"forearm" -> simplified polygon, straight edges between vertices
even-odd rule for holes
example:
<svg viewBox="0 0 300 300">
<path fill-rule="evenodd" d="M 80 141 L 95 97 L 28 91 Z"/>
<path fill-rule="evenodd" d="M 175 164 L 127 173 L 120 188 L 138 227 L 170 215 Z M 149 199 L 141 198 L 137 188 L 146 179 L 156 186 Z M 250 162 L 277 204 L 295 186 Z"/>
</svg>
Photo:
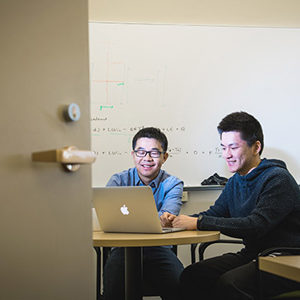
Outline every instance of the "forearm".
<svg viewBox="0 0 300 300">
<path fill-rule="evenodd" d="M 203 215 L 202 219 L 197 222 L 197 230 L 215 230 L 219 231 L 223 234 L 233 237 L 237 238 L 241 238 L 258 235 L 257 229 L 258 231 L 259 226 L 251 226 L 251 222 L 243 218 L 226 218 L 209 216 Z"/>
<path fill-rule="evenodd" d="M 292 210 L 292 203 L 285 202 L 281 199 L 272 199 L 274 200 L 268 199 L 261 199 L 258 205 L 251 213 L 251 214 L 245 217 L 227 217 L 229 218 L 209 216 L 204 214 L 202 220 L 197 225 L 198 230 L 217 230 L 226 235 L 238 238 L 261 238 L 280 223 Z"/>
<path fill-rule="evenodd" d="M 178 215 L 180 211 L 182 204 L 182 199 L 183 185 L 182 183 L 178 183 L 178 184 L 171 188 L 165 196 L 164 195 L 163 203 L 159 211 L 159 216 L 160 216 L 165 213 L 169 213 L 174 215 Z"/>
</svg>

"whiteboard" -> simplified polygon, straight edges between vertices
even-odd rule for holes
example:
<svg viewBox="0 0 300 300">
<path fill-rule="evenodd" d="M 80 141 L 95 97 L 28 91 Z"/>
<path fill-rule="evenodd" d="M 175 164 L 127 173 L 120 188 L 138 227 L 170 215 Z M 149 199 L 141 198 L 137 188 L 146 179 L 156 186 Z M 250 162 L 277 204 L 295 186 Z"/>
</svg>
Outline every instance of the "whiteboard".
<svg viewBox="0 0 300 300">
<path fill-rule="evenodd" d="M 170 25 L 120 24 L 91 22 L 89 26 L 90 42 L 91 122 L 92 150 L 97 153 L 97 160 L 92 169 L 93 187 L 104 186 L 111 175 L 133 166 L 131 155 L 131 139 L 137 131 L 146 126 L 160 127 L 169 139 L 169 158 L 163 167 L 168 172 L 184 180 L 185 186 L 199 186 L 202 181 L 215 173 L 227 177 L 231 176 L 221 155 L 220 141 L 216 128 L 222 117 L 234 111 L 246 111 L 255 116 L 262 124 L 265 136 L 265 147 L 262 157 L 282 159 L 286 162 L 290 171 L 300 183 L 299 145 L 300 77 L 300 30 L 283 28 L 254 28 Z"/>
</svg>

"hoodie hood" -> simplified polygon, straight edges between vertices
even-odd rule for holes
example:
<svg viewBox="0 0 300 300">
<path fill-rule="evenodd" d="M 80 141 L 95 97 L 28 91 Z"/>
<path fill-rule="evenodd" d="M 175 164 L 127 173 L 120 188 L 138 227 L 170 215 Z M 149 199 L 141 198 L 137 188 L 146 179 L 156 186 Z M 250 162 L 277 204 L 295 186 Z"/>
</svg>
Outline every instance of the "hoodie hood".
<svg viewBox="0 0 300 300">
<path fill-rule="evenodd" d="M 269 159 L 263 158 L 265 159 L 262 159 L 259 165 L 248 174 L 243 176 L 236 174 L 241 177 L 242 180 L 252 180 L 256 177 L 258 176 L 266 170 L 270 168 L 278 167 L 287 170 L 287 168 L 285 162 L 282 161 L 277 159 Z"/>
</svg>

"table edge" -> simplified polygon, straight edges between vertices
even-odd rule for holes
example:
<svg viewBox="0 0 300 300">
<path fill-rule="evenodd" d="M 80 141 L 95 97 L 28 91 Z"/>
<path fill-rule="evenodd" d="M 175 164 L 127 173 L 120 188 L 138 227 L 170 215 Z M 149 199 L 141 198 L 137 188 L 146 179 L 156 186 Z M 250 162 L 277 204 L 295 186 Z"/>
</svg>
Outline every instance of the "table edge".
<svg viewBox="0 0 300 300">
<path fill-rule="evenodd" d="M 180 245 L 197 243 L 208 242 L 212 241 L 219 240 L 220 236 L 220 231 L 196 231 L 205 235 L 181 236 L 176 236 L 176 233 L 156 234 L 145 234 L 141 238 L 137 239 L 134 234 L 127 235 L 126 240 L 114 240 L 112 239 L 108 240 L 104 240 L 98 239 L 93 237 L 93 247 L 130 247 L 157 246 L 176 245 Z M 156 235 L 158 239 L 154 239 Z M 151 239 L 148 238 L 151 237 Z"/>
<path fill-rule="evenodd" d="M 280 257 L 259 257 L 259 269 L 266 272 L 273 274 L 296 281 L 300 282 L 300 276 L 299 278 L 300 271 L 300 267 L 289 264 L 286 264 L 279 259 L 283 256 L 278 256 Z"/>
</svg>

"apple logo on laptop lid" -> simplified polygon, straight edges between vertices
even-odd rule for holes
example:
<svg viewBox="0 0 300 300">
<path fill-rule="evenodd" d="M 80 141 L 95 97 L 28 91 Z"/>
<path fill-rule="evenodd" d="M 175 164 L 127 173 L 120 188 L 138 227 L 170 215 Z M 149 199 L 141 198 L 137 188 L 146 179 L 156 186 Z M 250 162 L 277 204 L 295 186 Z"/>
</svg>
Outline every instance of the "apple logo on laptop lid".
<svg viewBox="0 0 300 300">
<path fill-rule="evenodd" d="M 120 209 L 120 211 L 121 211 L 123 215 L 129 215 L 128 207 L 124 204 Z"/>
</svg>

